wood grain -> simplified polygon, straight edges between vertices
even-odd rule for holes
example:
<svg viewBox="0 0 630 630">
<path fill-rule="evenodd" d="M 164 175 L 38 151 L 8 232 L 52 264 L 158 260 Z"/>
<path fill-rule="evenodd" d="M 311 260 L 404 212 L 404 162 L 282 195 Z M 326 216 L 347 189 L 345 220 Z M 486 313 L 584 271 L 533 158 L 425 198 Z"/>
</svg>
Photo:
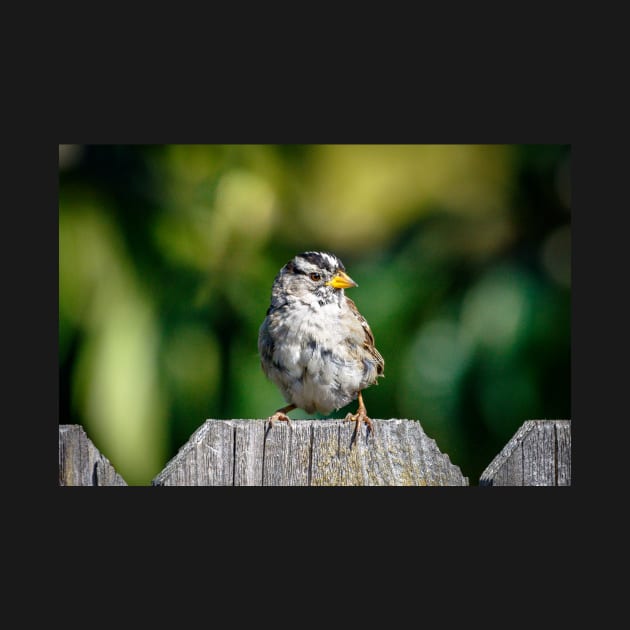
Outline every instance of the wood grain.
<svg viewBox="0 0 630 630">
<path fill-rule="evenodd" d="M 107 458 L 102 455 L 87 436 L 81 425 L 59 425 L 59 486 L 127 486 L 126 482 L 116 471 Z"/>
<path fill-rule="evenodd" d="M 155 486 L 178 485 L 344 486 L 387 485 L 465 486 L 468 481 L 446 455 L 440 452 L 434 440 L 426 436 L 419 422 L 405 419 L 373 420 L 376 433 L 368 438 L 365 426 L 355 445 L 351 444 L 354 424 L 338 420 L 293 420 L 291 426 L 279 421 L 268 431 L 263 420 L 207 420 L 152 482 Z"/>
<path fill-rule="evenodd" d="M 481 475 L 479 485 L 487 486 L 571 486 L 571 420 L 527 420 Z"/>
<path fill-rule="evenodd" d="M 153 486 L 378 486 L 466 486 L 470 482 L 425 433 L 419 421 L 404 419 L 374 420 L 375 434 L 368 437 L 365 427 L 353 446 L 353 424 L 338 420 L 293 420 L 291 426 L 278 421 L 271 430 L 266 430 L 266 420 L 206 420 L 152 482 Z M 527 420 L 484 471 L 478 483 L 483 486 L 571 486 L 571 420 Z M 96 448 L 80 425 L 59 425 L 59 485 L 70 486 L 127 485 L 108 460 Z"/>
</svg>

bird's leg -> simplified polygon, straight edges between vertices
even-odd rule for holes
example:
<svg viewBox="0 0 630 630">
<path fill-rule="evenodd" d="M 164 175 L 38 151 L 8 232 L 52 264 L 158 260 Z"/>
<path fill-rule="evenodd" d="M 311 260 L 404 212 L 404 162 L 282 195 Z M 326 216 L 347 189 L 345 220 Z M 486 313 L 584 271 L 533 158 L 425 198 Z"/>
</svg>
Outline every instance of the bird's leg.
<svg viewBox="0 0 630 630">
<path fill-rule="evenodd" d="M 290 419 L 286 413 L 296 408 L 296 405 L 290 404 L 278 410 L 272 415 L 268 418 L 267 422 L 268 426 L 268 430 L 272 428 L 273 422 L 277 420 L 280 421 L 287 422 L 290 428 L 292 429 L 292 425 Z"/>
<path fill-rule="evenodd" d="M 359 434 L 361 422 L 365 422 L 368 428 L 368 435 L 373 434 L 374 428 L 370 418 L 367 415 L 365 404 L 364 404 L 361 391 L 358 392 L 358 402 L 359 404 L 357 412 L 354 414 L 348 413 L 345 419 L 347 421 L 355 421 L 355 427 L 351 441 L 353 445 L 356 443 L 356 439 Z"/>
</svg>

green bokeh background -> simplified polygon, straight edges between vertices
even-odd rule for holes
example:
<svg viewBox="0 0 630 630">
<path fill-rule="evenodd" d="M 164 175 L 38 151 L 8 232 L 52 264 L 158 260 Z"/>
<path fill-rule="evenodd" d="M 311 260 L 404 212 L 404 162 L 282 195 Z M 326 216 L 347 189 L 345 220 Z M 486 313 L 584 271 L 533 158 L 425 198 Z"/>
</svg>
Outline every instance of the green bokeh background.
<svg viewBox="0 0 630 630">
<path fill-rule="evenodd" d="M 59 320 L 60 424 L 78 423 L 129 484 L 147 485 L 206 418 L 265 418 L 285 403 L 276 388 L 263 376 L 257 352 L 257 333 L 268 306 L 272 281 L 281 266 L 300 251 L 318 249 L 338 254 L 359 287 L 348 292 L 370 324 L 385 362 L 385 378 L 363 394 L 370 417 L 419 419 L 425 431 L 476 486 L 481 472 L 526 419 L 570 418 L 571 278 L 570 145 L 59 145 Z M 355 403 L 331 415 L 340 418 L 357 409 Z M 296 409 L 292 418 L 316 417 Z"/>
</svg>

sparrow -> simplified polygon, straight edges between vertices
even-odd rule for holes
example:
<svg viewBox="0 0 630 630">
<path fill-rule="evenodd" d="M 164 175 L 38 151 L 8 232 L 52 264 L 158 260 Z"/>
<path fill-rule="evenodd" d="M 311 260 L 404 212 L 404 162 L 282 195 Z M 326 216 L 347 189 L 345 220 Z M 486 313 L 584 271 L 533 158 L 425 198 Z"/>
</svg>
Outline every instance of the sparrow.
<svg viewBox="0 0 630 630">
<path fill-rule="evenodd" d="M 295 256 L 281 268 L 272 285 L 271 302 L 259 330 L 258 347 L 263 372 L 278 388 L 288 404 L 278 410 L 268 418 L 269 429 L 275 420 L 291 423 L 287 413 L 297 408 L 326 415 L 358 399 L 358 408 L 356 414 L 348 413 L 345 420 L 355 422 L 352 442 L 359 435 L 361 423 L 366 423 L 368 435 L 373 434 L 374 428 L 363 401 L 362 391 L 377 382 L 384 374 L 384 359 L 376 348 L 372 330 L 352 300 L 346 296 L 344 290 L 359 286 L 347 273 L 341 260 L 331 252 L 307 251 Z"/>
</svg>

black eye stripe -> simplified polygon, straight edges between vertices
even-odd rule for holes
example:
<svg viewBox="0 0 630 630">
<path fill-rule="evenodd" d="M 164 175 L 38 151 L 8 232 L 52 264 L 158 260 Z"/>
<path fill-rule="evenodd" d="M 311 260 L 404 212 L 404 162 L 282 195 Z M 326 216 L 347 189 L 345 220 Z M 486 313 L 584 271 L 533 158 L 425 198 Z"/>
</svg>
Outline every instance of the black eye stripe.
<svg viewBox="0 0 630 630">
<path fill-rule="evenodd" d="M 290 261 L 285 267 L 286 271 L 290 273 L 297 274 L 305 275 L 309 272 L 295 265 L 294 261 Z"/>
</svg>

